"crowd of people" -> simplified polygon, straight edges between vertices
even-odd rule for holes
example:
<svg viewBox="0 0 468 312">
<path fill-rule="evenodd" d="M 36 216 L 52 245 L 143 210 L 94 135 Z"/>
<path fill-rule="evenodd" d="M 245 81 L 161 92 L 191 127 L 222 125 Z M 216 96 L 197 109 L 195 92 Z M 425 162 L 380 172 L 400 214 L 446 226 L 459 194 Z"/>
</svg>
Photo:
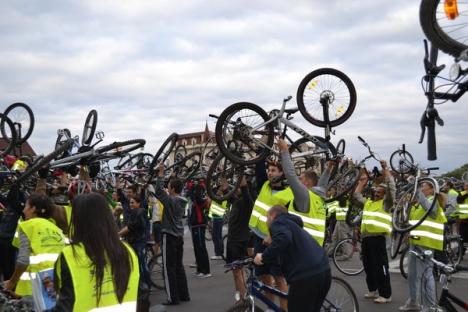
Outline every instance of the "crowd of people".
<svg viewBox="0 0 468 312">
<path fill-rule="evenodd" d="M 281 161 L 267 161 L 256 164 L 254 179 L 243 178 L 234 194 L 227 200 L 220 202 L 207 196 L 203 179 L 184 181 L 175 176 L 165 180 L 163 163 L 156 168 L 158 177 L 154 183 L 140 183 L 138 178 L 131 183 L 120 181 L 100 187 L 94 183 L 86 168 L 82 167 L 77 177 L 70 179 L 70 174 L 62 172 L 57 185 L 51 186 L 46 183 L 50 171 L 46 168 L 38 172 L 36 191 L 26 198 L 19 188 L 12 188 L 6 197 L 0 199 L 4 207 L 0 223 L 0 265 L 4 288 L 22 296 L 32 296 L 34 276 L 43 270 L 54 269 L 54 287 L 57 294 L 56 306 L 47 311 L 98 311 L 102 308 L 130 311 L 149 311 L 151 280 L 146 257 L 148 241 L 152 241 L 153 253 L 162 255 L 166 296 L 165 305 L 177 305 L 191 300 L 184 264 L 184 218 L 188 206 L 187 224 L 190 230 L 195 258 L 195 277 L 211 278 L 210 260 L 232 262 L 251 257 L 256 265 L 255 273 L 262 282 L 289 294 L 287 299 L 266 295 L 286 311 L 319 311 L 331 284 L 330 251 L 335 243 L 349 234 L 351 230 L 345 219 L 349 206 L 361 207 L 360 228 L 362 243 L 362 256 L 368 292 L 363 296 L 377 304 L 386 304 L 393 300 L 387 253 L 388 239 L 392 231 L 391 212 L 396 202 L 396 187 L 394 178 L 385 161 L 381 161 L 380 178 L 373 179 L 373 192 L 367 195 L 362 191 L 370 184 L 367 172 L 363 173 L 352 194 L 326 204 L 324 199 L 335 190 L 327 188 L 331 173 L 337 164 L 333 161 L 327 162 L 321 175 L 309 168 L 297 175 L 285 141 L 278 139 Z M 468 240 L 468 182 L 462 190 L 456 190 L 449 181 L 426 220 L 410 232 L 410 250 L 421 252 L 430 251 L 443 261 L 444 235 L 448 219 L 457 219 L 457 229 L 464 240 Z M 399 311 L 420 311 L 429 299 L 435 299 L 434 279 L 428 268 L 432 265 L 429 259 L 419 262 L 411 252 L 408 271 L 409 298 Z M 422 183 L 411 211 L 410 222 L 416 221 L 429 209 L 434 190 L 430 183 Z M 233 285 L 240 303 L 247 293 L 243 269 L 233 269 Z M 210 259 L 204 236 L 211 221 L 214 253 Z M 327 229 L 333 223 L 330 245 L 324 246 Z M 220 195 L 226 193 L 229 187 L 226 181 L 215 191 Z M 223 246 L 223 227 L 227 219 L 227 245 Z M 424 277 L 429 281 L 426 289 L 420 290 L 420 281 Z M 343 250 L 340 256 L 344 262 L 349 251 Z"/>
</svg>

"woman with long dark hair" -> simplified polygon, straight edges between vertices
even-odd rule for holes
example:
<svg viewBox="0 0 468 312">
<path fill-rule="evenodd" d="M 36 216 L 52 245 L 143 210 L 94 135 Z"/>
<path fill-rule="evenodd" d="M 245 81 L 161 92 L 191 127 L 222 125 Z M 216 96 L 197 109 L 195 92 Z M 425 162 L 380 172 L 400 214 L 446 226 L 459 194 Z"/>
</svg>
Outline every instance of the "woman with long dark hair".
<svg viewBox="0 0 468 312">
<path fill-rule="evenodd" d="M 138 260 L 131 247 L 120 241 L 115 223 L 105 197 L 97 193 L 78 195 L 72 202 L 71 231 L 71 245 L 64 248 L 56 264 L 55 286 L 59 294 L 57 304 L 53 311 L 89 311 L 97 308 L 112 307 L 127 311 L 135 311 L 137 304 L 137 296 L 139 276 Z"/>
</svg>

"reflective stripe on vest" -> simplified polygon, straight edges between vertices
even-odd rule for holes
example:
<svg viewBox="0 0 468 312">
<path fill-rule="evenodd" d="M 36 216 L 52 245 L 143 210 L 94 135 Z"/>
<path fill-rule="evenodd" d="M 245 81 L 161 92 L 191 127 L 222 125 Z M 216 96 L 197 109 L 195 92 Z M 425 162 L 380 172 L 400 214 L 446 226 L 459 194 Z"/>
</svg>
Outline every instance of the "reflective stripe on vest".
<svg viewBox="0 0 468 312">
<path fill-rule="evenodd" d="M 259 194 L 254 204 L 253 210 L 249 220 L 249 227 L 258 235 L 265 237 L 269 235 L 269 231 L 268 226 L 266 220 L 267 220 L 266 216 L 268 211 L 272 206 L 277 205 L 286 205 L 286 203 L 292 200 L 293 196 L 291 188 L 286 188 L 285 190 L 279 191 L 274 194 L 272 192 L 269 181 L 266 181 L 263 185 Z"/>
<path fill-rule="evenodd" d="M 214 216 L 223 217 L 227 208 L 228 203 L 226 200 L 224 201 L 220 204 L 217 202 L 213 200 L 212 199 L 209 211 L 209 217 L 211 218 Z"/>
<path fill-rule="evenodd" d="M 432 218 L 429 214 L 426 218 L 422 223 L 410 232 L 410 242 L 415 245 L 433 249 L 443 251 L 444 231 L 444 224 L 447 221 L 442 208 L 441 208 L 437 202 L 437 213 L 436 218 Z M 426 212 L 422 206 L 418 205 L 419 206 L 413 206 L 411 210 L 409 223 L 413 225 L 417 224 L 421 218 Z M 427 199 L 431 200 L 430 197 Z"/>
<path fill-rule="evenodd" d="M 22 222 L 19 226 L 19 230 L 23 232 L 30 242 L 31 252 L 29 259 L 30 263 L 27 268 L 27 271 L 22 274 L 16 288 L 15 292 L 21 295 L 32 295 L 32 285 L 30 280 L 32 275 L 37 272 L 53 268 L 54 264 L 65 245 L 64 236 L 61 229 L 48 220 L 41 218 L 35 218 Z"/>
<path fill-rule="evenodd" d="M 361 232 L 364 233 L 376 234 L 380 233 L 388 235 L 392 232 L 392 218 L 390 214 L 386 212 L 383 208 L 383 199 L 377 201 L 367 200 L 364 206 L 363 214 L 361 224 Z"/>
<path fill-rule="evenodd" d="M 323 201 L 319 196 L 311 191 L 309 191 L 309 212 L 305 213 L 301 213 L 294 208 L 294 200 L 290 202 L 288 209 L 289 213 L 298 216 L 302 219 L 304 225 L 304 229 L 315 239 L 320 246 L 323 246 L 324 239 L 325 235 L 326 221 L 326 213 Z"/>
<path fill-rule="evenodd" d="M 110 265 L 106 264 L 104 271 L 101 294 L 99 305 L 96 305 L 96 295 L 95 290 L 96 280 L 91 269 L 92 263 L 86 253 L 82 244 L 72 245 L 64 248 L 62 253 L 69 268 L 74 290 L 75 299 L 73 311 L 136 311 L 136 305 L 138 288 L 139 274 L 139 269 L 138 260 L 133 250 L 126 244 L 124 244 L 128 251 L 131 262 L 131 269 L 126 292 L 124 296 L 121 304 L 119 304 L 115 291 Z"/>
</svg>

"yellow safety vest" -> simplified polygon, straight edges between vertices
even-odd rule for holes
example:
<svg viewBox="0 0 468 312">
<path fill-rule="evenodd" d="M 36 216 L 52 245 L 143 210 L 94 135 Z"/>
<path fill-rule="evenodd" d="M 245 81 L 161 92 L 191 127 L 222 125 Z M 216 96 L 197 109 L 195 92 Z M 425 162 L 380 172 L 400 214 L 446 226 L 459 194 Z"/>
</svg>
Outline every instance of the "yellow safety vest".
<svg viewBox="0 0 468 312">
<path fill-rule="evenodd" d="M 209 211 L 209 216 L 210 218 L 217 217 L 223 217 L 225 213 L 228 206 L 228 201 L 226 200 L 221 203 L 219 203 L 212 199 Z"/>
<path fill-rule="evenodd" d="M 292 191 L 289 187 L 284 190 L 277 192 L 273 196 L 269 181 L 266 181 L 263 185 L 259 194 L 254 204 L 251 216 L 249 220 L 249 227 L 256 233 L 261 235 L 265 237 L 269 235 L 269 231 L 267 223 L 267 212 L 269 208 L 275 205 L 285 205 L 293 199 L 293 195 Z"/>
<path fill-rule="evenodd" d="M 294 208 L 294 200 L 290 201 L 288 209 L 289 213 L 300 217 L 303 222 L 304 228 L 317 242 L 321 246 L 323 246 L 325 236 L 326 220 L 326 213 L 324 203 L 321 197 L 309 190 L 309 210 L 306 214 L 298 211 Z"/>
<path fill-rule="evenodd" d="M 436 204 L 437 214 L 435 219 L 429 215 L 426 218 L 421 224 L 414 229 L 410 231 L 410 242 L 415 245 L 442 251 L 443 250 L 444 232 L 444 225 L 447 221 L 443 210 L 437 202 Z M 409 223 L 413 225 L 417 223 L 426 212 L 422 206 L 418 205 L 419 206 L 413 206 L 411 210 Z M 428 200 L 432 202 L 433 196 L 429 196 Z"/>
<path fill-rule="evenodd" d="M 24 221 L 19 224 L 19 230 L 23 232 L 26 235 L 30 242 L 31 248 L 31 252 L 29 260 L 30 263 L 27 269 L 21 276 L 15 291 L 18 294 L 23 296 L 28 295 L 32 295 L 32 288 L 31 277 L 35 279 L 35 273 L 44 270 L 53 268 L 54 264 L 63 248 L 65 247 L 65 238 L 61 229 L 49 220 L 42 218 L 33 218 L 28 220 Z"/>
<path fill-rule="evenodd" d="M 96 303 L 96 294 L 94 288 L 96 284 L 96 280 L 92 272 L 92 262 L 87 255 L 82 244 L 77 245 L 65 247 L 62 252 L 69 268 L 72 280 L 75 300 L 74 302 L 73 311 L 91 311 L 96 312 L 100 311 L 104 312 L 123 311 L 136 311 L 137 297 L 139 277 L 139 269 L 138 260 L 133 250 L 126 244 L 124 244 L 128 249 L 131 259 L 131 270 L 126 292 L 120 305 L 115 294 L 113 278 L 110 265 L 105 266 L 100 299 L 98 306 Z M 61 263 L 57 263 L 58 268 Z"/>
<path fill-rule="evenodd" d="M 367 200 L 364 206 L 362 219 L 361 226 L 361 233 L 365 233 L 376 234 L 380 233 L 390 235 L 392 228 L 392 218 L 390 213 L 386 212 L 383 208 L 383 199 L 377 201 Z"/>
<path fill-rule="evenodd" d="M 332 202 L 326 203 L 325 206 L 327 213 L 327 218 L 329 218 L 333 215 L 332 214 L 336 213 L 336 211 L 339 206 L 339 205 L 338 201 L 334 201 Z"/>
<path fill-rule="evenodd" d="M 459 219 L 468 219 L 468 198 L 462 203 L 457 205 L 456 210 L 452 215 L 453 216 Z M 466 194 L 467 193 L 466 191 L 462 191 L 461 194 L 462 196 Z"/>
</svg>

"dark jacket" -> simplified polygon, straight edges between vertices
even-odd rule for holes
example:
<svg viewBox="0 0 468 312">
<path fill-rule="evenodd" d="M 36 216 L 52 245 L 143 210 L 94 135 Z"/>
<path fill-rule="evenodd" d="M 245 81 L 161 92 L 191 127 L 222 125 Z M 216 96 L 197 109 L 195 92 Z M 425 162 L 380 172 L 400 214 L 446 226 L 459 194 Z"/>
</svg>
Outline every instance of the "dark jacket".
<svg viewBox="0 0 468 312">
<path fill-rule="evenodd" d="M 162 179 L 158 179 L 156 183 L 155 194 L 164 207 L 161 227 L 163 233 L 171 234 L 171 235 L 179 237 L 183 237 L 184 233 L 184 229 L 182 220 L 183 218 L 187 201 L 184 197 L 180 196 L 170 196 L 164 189 L 164 182 Z"/>
<path fill-rule="evenodd" d="M 282 262 L 282 270 L 288 283 L 304 279 L 323 272 L 329 269 L 329 261 L 327 256 L 323 249 L 303 228 L 303 224 L 301 218 L 297 216 L 289 214 L 279 214 L 270 226 L 270 231 L 272 242 L 265 250 L 262 255 L 264 264 L 273 263 L 281 254 Z"/>
</svg>

